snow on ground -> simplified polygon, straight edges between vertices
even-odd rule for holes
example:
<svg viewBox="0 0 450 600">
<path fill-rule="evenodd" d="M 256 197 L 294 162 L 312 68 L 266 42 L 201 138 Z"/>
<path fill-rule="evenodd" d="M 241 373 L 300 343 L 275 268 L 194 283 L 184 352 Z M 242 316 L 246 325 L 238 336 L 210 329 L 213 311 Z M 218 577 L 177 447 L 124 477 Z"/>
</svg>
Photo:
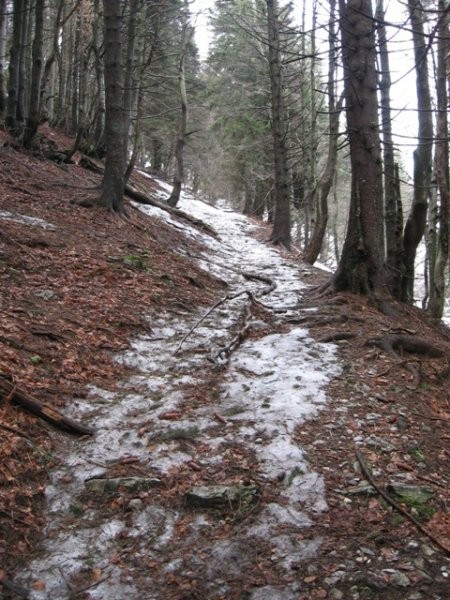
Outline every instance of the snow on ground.
<svg viewBox="0 0 450 600">
<path fill-rule="evenodd" d="M 302 540 L 298 533 L 311 525 L 311 513 L 326 510 L 323 479 L 310 466 L 303 450 L 293 438 L 295 428 L 315 415 L 326 401 L 324 386 L 340 371 L 333 346 L 315 343 L 304 328 L 294 327 L 284 333 L 273 333 L 245 342 L 233 353 L 213 405 L 205 403 L 173 423 L 157 417 L 180 406 L 187 384 L 203 383 L 208 358 L 230 342 L 237 319 L 242 313 L 247 297 L 243 294 L 217 307 L 184 341 L 184 336 L 200 319 L 202 312 L 180 316 L 163 314 L 151 322 L 152 333 L 135 340 L 132 349 L 117 359 L 139 368 L 140 374 L 125 382 L 117 394 L 93 388 L 89 399 L 79 399 L 74 405 L 74 412 L 93 425 L 98 432 L 93 440 L 65 442 L 61 467 L 55 472 L 47 491 L 49 522 L 45 547 L 40 557 L 31 563 L 20 581 L 28 585 L 37 579 L 45 581 L 45 591 L 33 590 L 29 597 L 35 600 L 69 599 L 68 577 L 88 566 L 100 569 L 104 578 L 85 597 L 103 599 L 142 598 L 134 578 L 132 565 L 111 563 L 108 558 L 114 552 L 118 537 L 126 529 L 128 535 L 136 538 L 135 561 L 149 557 L 160 563 L 160 571 L 147 574 L 148 598 L 162 598 L 156 591 L 169 573 L 187 577 L 192 570 L 203 571 L 211 594 L 227 594 L 227 578 L 243 573 L 255 558 L 249 548 L 271 539 L 274 565 L 289 572 L 292 564 L 312 555 L 320 544 L 320 539 Z M 185 462 L 196 460 L 205 468 L 220 461 L 232 443 L 255 452 L 259 465 L 258 481 L 280 481 L 280 497 L 264 506 L 249 524 L 242 523 L 232 540 L 209 539 L 210 517 L 192 514 L 192 521 L 184 539 L 173 537 L 174 526 L 184 513 L 153 505 L 131 515 L 132 528 L 117 516 L 113 521 L 105 521 L 90 513 L 83 516 L 75 531 L 61 526 L 87 479 L 102 476 L 112 462 L 133 456 L 147 472 L 162 477 Z M 249 290 L 282 319 L 291 314 L 298 314 L 300 298 L 306 287 L 301 278 L 310 268 L 283 258 L 276 249 L 253 238 L 250 234 L 257 226 L 244 217 L 224 208 L 215 208 L 184 193 L 179 208 L 212 225 L 220 235 L 219 241 L 183 224 L 186 234 L 202 239 L 208 249 L 199 260 L 203 268 L 229 283 L 231 293 Z M 198 457 L 195 448 L 185 444 L 183 448 L 167 434 L 181 428 L 194 431 L 211 451 Z M 267 586 L 253 591 L 251 598 L 296 598 L 295 584 L 288 584 L 281 590 Z M 189 563 L 185 550 L 193 546 L 210 556 L 207 567 L 193 557 Z M 180 558 L 164 564 L 163 550 L 166 543 L 178 549 Z M 264 276 L 276 282 L 276 289 L 265 295 L 268 285 L 248 274 Z M 227 415 L 221 434 L 217 436 L 217 413 Z M 139 207 L 144 211 L 160 217 L 163 211 L 152 207 Z M 256 320 L 251 326 L 260 331 L 268 324 Z"/>
</svg>

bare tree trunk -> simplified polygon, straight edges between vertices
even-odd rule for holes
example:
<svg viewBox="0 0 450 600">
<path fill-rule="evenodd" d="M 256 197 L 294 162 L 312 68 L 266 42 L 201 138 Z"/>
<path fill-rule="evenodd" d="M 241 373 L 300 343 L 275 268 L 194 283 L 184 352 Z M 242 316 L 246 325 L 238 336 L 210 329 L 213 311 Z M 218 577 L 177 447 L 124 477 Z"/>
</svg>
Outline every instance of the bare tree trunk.
<svg viewBox="0 0 450 600">
<path fill-rule="evenodd" d="M 123 80 L 122 57 L 122 37 L 121 33 L 122 21 L 121 0 L 103 0 L 105 39 L 105 96 L 106 104 L 105 127 L 106 151 L 105 167 L 100 204 L 104 206 L 109 210 L 119 213 L 123 213 L 124 174 L 125 170 L 123 98 Z"/>
<path fill-rule="evenodd" d="M 22 41 L 23 37 L 22 33 L 24 26 L 25 4 L 25 0 L 14 0 L 13 11 L 12 43 L 10 53 L 9 71 L 7 108 L 5 120 L 5 126 L 16 135 L 20 135 L 21 131 L 18 121 L 19 113 L 19 86 L 20 64 L 22 49 Z"/>
<path fill-rule="evenodd" d="M 275 210 L 271 240 L 275 244 L 280 243 L 289 249 L 291 242 L 291 227 L 289 185 L 286 140 L 286 118 L 283 97 L 281 54 L 279 35 L 279 24 L 277 12 L 278 8 L 277 0 L 266 0 L 267 6 L 268 39 L 272 116 L 272 130 L 274 154 L 274 180 Z"/>
<path fill-rule="evenodd" d="M 448 104 L 446 62 L 449 50 L 448 12 L 444 0 L 439 0 L 439 23 L 437 31 L 438 37 L 437 76 L 436 81 L 437 103 L 437 127 L 435 147 L 435 166 L 437 187 L 439 196 L 439 226 L 437 255 L 434 270 L 433 284 L 430 288 L 430 299 L 428 309 L 432 316 L 438 319 L 442 318 L 445 298 L 445 272 L 448 261 L 449 245 L 449 152 L 447 104 Z"/>
<path fill-rule="evenodd" d="M 375 16 L 377 23 L 377 30 L 381 71 L 380 80 L 381 108 L 383 143 L 384 183 L 385 228 L 386 250 L 386 259 L 388 284 L 394 297 L 399 298 L 400 293 L 402 262 L 402 239 L 403 219 L 401 207 L 401 199 L 399 195 L 399 187 L 396 180 L 396 171 L 392 130 L 391 104 L 390 99 L 391 81 L 389 55 L 387 46 L 386 29 L 384 22 L 385 13 L 383 4 L 383 0 L 377 0 Z"/>
<path fill-rule="evenodd" d="M 131 127 L 131 117 L 134 93 L 133 88 L 136 83 L 134 74 L 135 68 L 135 52 L 137 23 L 138 21 L 137 16 L 140 0 L 130 0 L 128 8 L 129 14 L 127 32 L 126 62 L 125 69 L 124 94 L 124 119 L 125 141 L 125 162 L 128 162 L 128 152 Z"/>
<path fill-rule="evenodd" d="M 24 146 L 30 146 L 34 137 L 37 132 L 40 113 L 41 85 L 41 81 L 43 57 L 43 36 L 44 14 L 44 0 L 35 0 L 35 31 L 32 50 L 32 57 L 33 61 L 29 102 L 29 111 L 24 134 Z"/>
<path fill-rule="evenodd" d="M 339 120 L 343 98 L 337 103 L 335 95 L 336 57 L 337 46 L 336 41 L 335 16 L 336 0 L 330 0 L 329 41 L 328 86 L 329 133 L 328 152 L 326 165 L 312 193 L 316 212 L 313 232 L 305 252 L 304 258 L 305 262 L 312 264 L 316 261 L 320 253 L 328 221 L 328 196 L 332 186 L 337 162 L 337 144 L 339 128 Z"/>
<path fill-rule="evenodd" d="M 94 120 L 94 124 L 93 145 L 98 156 L 104 156 L 104 128 L 105 106 L 104 74 L 103 63 L 101 59 L 101 30 L 96 19 L 94 19 L 93 26 L 93 37 L 92 46 L 94 54 L 94 60 L 95 78 L 97 86 L 97 109 Z M 101 0 L 95 0 L 94 7 L 97 15 L 100 10 Z"/>
<path fill-rule="evenodd" d="M 433 130 L 431 98 L 429 87 L 427 53 L 428 46 L 427 39 L 424 34 L 424 18 L 421 0 L 408 0 L 408 6 L 413 34 L 415 62 L 416 68 L 416 86 L 418 105 L 418 145 L 414 153 L 414 191 L 412 207 L 405 226 L 403 237 L 404 265 L 401 290 L 401 300 L 406 301 L 412 301 L 414 294 L 414 267 L 416 250 L 425 232 L 429 190 L 431 181 Z"/>
<path fill-rule="evenodd" d="M 384 255 L 382 241 L 382 187 L 381 152 L 378 129 L 378 116 L 376 54 L 371 0 L 339 0 L 341 38 L 342 36 L 344 72 L 344 85 L 352 176 L 351 197 L 348 228 L 340 262 L 332 283 L 335 289 L 373 295 L 378 298 L 384 294 Z"/>
<path fill-rule="evenodd" d="M 5 79 L 6 48 L 7 25 L 6 12 L 6 0 L 0 0 L 0 118 L 3 118 L 6 108 Z"/>
<path fill-rule="evenodd" d="M 187 128 L 188 110 L 185 75 L 185 63 L 187 47 L 193 33 L 193 29 L 189 27 L 188 20 L 189 19 L 188 4 L 186 0 L 184 8 L 184 22 L 182 31 L 181 48 L 178 77 L 179 84 L 180 106 L 180 117 L 178 133 L 175 150 L 175 172 L 172 191 L 170 196 L 167 201 L 168 205 L 175 208 L 180 198 L 182 185 L 184 177 L 184 147 Z"/>
</svg>

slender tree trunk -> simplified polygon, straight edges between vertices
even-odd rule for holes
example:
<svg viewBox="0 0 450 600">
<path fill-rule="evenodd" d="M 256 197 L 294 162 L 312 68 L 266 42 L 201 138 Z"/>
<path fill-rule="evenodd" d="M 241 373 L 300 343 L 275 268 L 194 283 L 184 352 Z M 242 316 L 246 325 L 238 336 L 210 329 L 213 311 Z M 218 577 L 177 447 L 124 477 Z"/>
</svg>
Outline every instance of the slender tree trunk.
<svg viewBox="0 0 450 600">
<path fill-rule="evenodd" d="M 5 126 L 17 136 L 21 133 L 20 127 L 18 130 L 19 100 L 19 84 L 20 64 L 22 49 L 22 31 L 24 26 L 25 0 L 14 0 L 13 9 L 13 17 L 12 40 L 10 53 L 9 72 L 7 109 L 5 121 Z"/>
<path fill-rule="evenodd" d="M 104 138 L 105 99 L 104 80 L 104 74 L 103 63 L 101 57 L 101 30 L 96 18 L 93 22 L 93 39 L 92 46 L 94 54 L 94 59 L 95 79 L 97 87 L 97 110 L 95 115 L 93 144 L 96 154 L 101 157 L 104 156 L 105 143 Z M 101 9 L 101 4 L 100 0 L 95 0 L 94 8 L 97 15 Z"/>
<path fill-rule="evenodd" d="M 316 261 L 320 253 L 328 221 L 328 196 L 332 186 L 337 162 L 337 145 L 339 129 L 339 120 L 343 98 L 337 103 L 335 98 L 336 54 L 335 10 L 336 6 L 335 0 L 330 0 L 329 40 L 328 85 L 329 135 L 327 161 L 323 172 L 312 193 L 316 212 L 313 232 L 305 252 L 304 258 L 305 262 L 312 264 Z"/>
<path fill-rule="evenodd" d="M 184 11 L 184 17 L 185 21 L 183 25 L 178 77 L 180 102 L 180 117 L 178 133 L 175 150 L 175 172 L 172 191 L 170 196 L 166 202 L 171 206 L 175 208 L 180 198 L 181 190 L 184 177 L 184 149 L 187 127 L 188 109 L 185 74 L 185 63 L 188 44 L 193 33 L 193 29 L 190 28 L 188 22 L 189 15 L 187 2 L 185 2 Z"/>
<path fill-rule="evenodd" d="M 436 90 L 437 94 L 437 127 L 435 149 L 435 163 L 436 179 L 439 197 L 439 228 L 437 254 L 434 270 L 433 285 L 430 289 L 430 300 L 428 309 L 432 316 L 437 319 L 442 318 L 445 298 L 445 272 L 448 261 L 449 242 L 449 154 L 447 105 L 448 107 L 446 60 L 450 49 L 449 45 L 448 14 L 444 0 L 439 0 L 439 23 L 437 31 L 438 37 Z"/>
<path fill-rule="evenodd" d="M 135 68 L 135 51 L 137 24 L 138 21 L 137 16 L 140 0 L 130 0 L 128 9 L 129 13 L 127 32 L 127 39 L 125 72 L 124 91 L 124 119 L 125 141 L 125 161 L 128 162 L 128 152 L 131 127 L 131 118 L 134 94 L 132 89 L 136 83 L 134 74 Z"/>
<path fill-rule="evenodd" d="M 396 179 L 396 171 L 393 140 L 390 95 L 391 86 L 390 65 L 386 34 L 386 28 L 384 22 L 385 12 L 382 0 L 377 0 L 375 16 L 377 23 L 377 30 L 381 71 L 380 80 L 381 110 L 383 142 L 384 185 L 385 228 L 386 250 L 386 262 L 388 273 L 389 286 L 393 295 L 399 299 L 400 293 L 402 262 L 402 231 L 403 225 L 402 220 L 401 199 L 398 195 L 399 189 Z"/>
<path fill-rule="evenodd" d="M 121 28 L 122 22 L 121 0 L 103 0 L 105 40 L 105 97 L 106 103 L 105 126 L 106 153 L 105 166 L 100 203 L 109 210 L 119 213 L 123 212 L 124 175 L 125 170 L 123 98 L 123 85 L 122 52 L 121 46 L 122 42 Z"/>
<path fill-rule="evenodd" d="M 406 301 L 412 301 L 414 296 L 414 266 L 417 248 L 424 234 L 426 224 L 428 197 L 430 189 L 432 165 L 432 146 L 433 130 L 431 96 L 429 87 L 427 54 L 428 48 L 427 39 L 424 34 L 424 18 L 421 0 L 408 0 L 408 6 L 413 33 L 414 51 L 416 70 L 416 87 L 418 106 L 418 145 L 414 153 L 414 191 L 412 207 L 404 229 L 403 239 L 404 265 L 401 290 L 401 300 Z"/>
<path fill-rule="evenodd" d="M 41 80 L 43 60 L 43 40 L 44 10 L 45 0 L 35 0 L 35 30 L 32 51 L 32 68 L 31 83 L 29 101 L 29 109 L 24 136 L 24 145 L 29 147 L 32 143 L 33 139 L 37 132 L 40 113 L 41 85 Z"/>
<path fill-rule="evenodd" d="M 0 0 L 0 118 L 3 118 L 6 108 L 5 78 L 6 49 L 7 24 L 6 13 L 6 0 Z"/>
<path fill-rule="evenodd" d="M 381 152 L 378 129 L 378 116 L 376 54 L 371 0 L 339 0 L 341 38 L 342 36 L 344 72 L 344 86 L 352 175 L 351 198 L 347 233 L 339 265 L 333 281 L 335 289 L 373 295 L 378 298 L 384 295 L 384 255 L 382 241 L 382 187 Z"/>
<path fill-rule="evenodd" d="M 271 94 L 272 120 L 272 130 L 274 154 L 274 162 L 275 210 L 271 240 L 275 244 L 280 243 L 289 249 L 291 242 L 291 226 L 289 184 L 286 141 L 286 118 L 283 97 L 281 54 L 279 35 L 279 24 L 277 12 L 278 8 L 277 0 L 266 0 L 267 9 L 269 61 Z"/>
</svg>

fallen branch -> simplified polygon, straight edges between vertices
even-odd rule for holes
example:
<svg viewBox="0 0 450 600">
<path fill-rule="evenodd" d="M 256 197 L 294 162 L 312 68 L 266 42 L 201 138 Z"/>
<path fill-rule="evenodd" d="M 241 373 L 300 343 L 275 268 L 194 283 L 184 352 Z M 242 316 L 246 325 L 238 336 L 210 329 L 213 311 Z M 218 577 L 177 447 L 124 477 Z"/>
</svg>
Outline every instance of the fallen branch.
<svg viewBox="0 0 450 600">
<path fill-rule="evenodd" d="M 208 234 L 216 239 L 219 237 L 216 231 L 206 223 L 190 215 L 179 209 L 172 207 L 165 203 L 152 198 L 148 195 L 135 189 L 129 183 L 125 187 L 125 194 L 138 203 L 146 205 L 154 206 L 176 217 L 185 221 Z"/>
<path fill-rule="evenodd" d="M 226 346 L 221 348 L 216 354 L 214 358 L 216 359 L 223 359 L 228 360 L 232 352 L 238 348 L 246 338 L 251 326 L 251 317 L 252 313 L 249 307 L 246 307 L 244 325 L 233 338 L 230 343 Z"/>
<path fill-rule="evenodd" d="M 61 429 L 73 433 L 84 435 L 94 435 L 94 430 L 64 415 L 55 408 L 38 400 L 17 386 L 5 376 L 0 373 L 0 395 L 20 406 L 26 410 Z"/>
<path fill-rule="evenodd" d="M 177 355 L 181 349 L 182 346 L 187 339 L 212 312 L 217 308 L 229 300 L 233 300 L 244 294 L 248 295 L 255 303 L 259 303 L 254 297 L 252 293 L 246 290 L 233 294 L 229 294 L 225 296 L 216 302 L 191 328 L 185 335 L 180 342 L 174 354 Z"/>
<path fill-rule="evenodd" d="M 216 231 L 206 223 L 176 208 L 171 207 L 164 202 L 161 202 L 136 189 L 131 184 L 126 184 L 124 190 L 126 196 L 141 204 L 153 206 L 158 208 L 182 220 L 186 221 L 192 225 L 208 234 L 216 239 L 219 237 Z M 84 155 L 83 155 L 80 161 L 81 166 L 94 172 L 104 175 L 104 168 L 102 163 L 95 161 Z M 89 207 L 92 205 L 90 200 L 83 206 Z"/>
<path fill-rule="evenodd" d="M 438 547 L 448 555 L 450 555 L 450 549 L 443 544 L 436 538 L 414 517 L 387 494 L 374 480 L 359 451 L 355 449 L 355 454 L 361 469 L 361 471 L 367 480 L 383 499 L 401 514 L 414 524 L 418 530 L 426 536 Z"/>
</svg>

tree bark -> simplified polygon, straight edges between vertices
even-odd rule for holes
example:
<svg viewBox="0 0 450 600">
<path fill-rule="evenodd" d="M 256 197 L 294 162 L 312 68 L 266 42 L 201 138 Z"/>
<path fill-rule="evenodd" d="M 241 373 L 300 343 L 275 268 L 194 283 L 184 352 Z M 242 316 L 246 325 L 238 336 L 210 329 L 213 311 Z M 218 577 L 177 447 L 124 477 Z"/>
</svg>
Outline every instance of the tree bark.
<svg viewBox="0 0 450 600">
<path fill-rule="evenodd" d="M 180 116 L 177 140 L 175 150 L 175 172 L 172 192 L 167 201 L 170 207 L 175 207 L 179 202 L 184 175 L 184 148 L 187 128 L 188 110 L 185 73 L 185 65 L 187 49 L 188 44 L 193 33 L 193 29 L 189 27 L 188 20 L 189 16 L 187 0 L 184 6 L 184 19 L 181 42 L 181 49 L 179 63 L 178 81 L 179 85 L 180 111 Z"/>
<path fill-rule="evenodd" d="M 414 191 L 412 207 L 404 229 L 403 238 L 404 265 L 401 286 L 401 300 L 412 302 L 414 295 L 414 266 L 417 248 L 425 232 L 428 204 L 428 197 L 431 183 L 433 131 L 432 110 L 431 99 L 428 76 L 427 46 L 427 40 L 424 34 L 424 14 L 420 0 L 408 0 L 408 6 L 413 33 L 414 51 L 416 70 L 416 89 L 418 105 L 418 145 L 414 153 Z"/>
<path fill-rule="evenodd" d="M 372 9 L 370 0 L 339 0 L 341 39 L 342 37 L 344 72 L 344 88 L 352 173 L 351 196 L 347 233 L 339 265 L 332 283 L 336 290 L 344 290 L 381 297 L 384 292 L 383 286 L 384 282 L 382 231 L 382 187 L 381 154 L 378 126 L 377 77 L 376 70 L 376 47 L 374 33 Z"/>
<path fill-rule="evenodd" d="M 33 63 L 32 67 L 31 84 L 29 98 L 29 110 L 24 133 L 24 145 L 27 147 L 31 146 L 33 139 L 37 132 L 40 114 L 41 82 L 43 59 L 43 37 L 44 15 L 44 0 L 36 0 L 35 5 L 35 31 L 32 50 L 32 59 Z"/>
<path fill-rule="evenodd" d="M 437 250 L 436 263 L 429 268 L 434 269 L 433 284 L 430 288 L 430 299 L 428 309 L 431 315 L 437 319 L 442 319 L 445 297 L 445 272 L 448 261 L 449 247 L 449 156 L 447 107 L 448 103 L 446 63 L 449 50 L 448 12 L 444 0 L 439 0 L 439 23 L 437 31 L 438 37 L 436 89 L 437 101 L 437 126 L 435 148 L 435 167 L 437 187 L 439 196 L 439 209 Z"/>
<path fill-rule="evenodd" d="M 123 104 L 123 84 L 122 51 L 121 47 L 122 41 L 121 29 L 122 23 L 121 0 L 103 0 L 105 39 L 105 104 L 106 108 L 105 121 L 105 134 L 106 148 L 105 171 L 102 183 L 102 193 L 100 199 L 100 204 L 113 212 L 123 213 L 123 206 L 125 159 L 125 146 Z"/>
<path fill-rule="evenodd" d="M 272 130 L 274 157 L 274 164 L 275 210 L 271 240 L 275 244 L 280 243 L 290 250 L 291 238 L 291 226 L 289 180 L 286 141 L 286 116 L 284 107 L 282 73 L 281 54 L 279 34 L 279 24 L 277 12 L 278 8 L 277 0 L 266 0 L 267 8 L 268 42 L 268 49 L 270 76 L 272 119 Z"/>
<path fill-rule="evenodd" d="M 327 161 L 324 169 L 312 193 L 316 212 L 313 231 L 304 255 L 305 262 L 312 264 L 316 261 L 320 253 L 328 221 L 328 196 L 330 192 L 335 174 L 337 159 L 337 145 L 339 129 L 339 119 L 342 107 L 343 96 L 336 104 L 335 80 L 336 70 L 336 50 L 335 12 L 336 0 L 330 0 L 329 40 L 328 85 L 329 135 Z"/>
<path fill-rule="evenodd" d="M 22 31 L 24 27 L 24 16 L 25 0 L 14 0 L 13 13 L 12 41 L 10 53 L 7 107 L 5 121 L 5 126 L 14 134 L 21 134 L 20 126 L 18 122 L 19 110 L 19 84 L 20 64 L 22 49 Z"/>
<path fill-rule="evenodd" d="M 399 187 L 397 181 L 393 139 L 392 134 L 392 124 L 390 94 L 391 87 L 390 64 L 387 44 L 386 29 L 384 22 L 385 14 L 383 0 L 377 0 L 375 16 L 377 23 L 377 30 L 381 71 L 380 80 L 381 110 L 383 142 L 384 184 L 385 237 L 386 241 L 386 260 L 388 284 L 394 297 L 400 298 L 400 293 L 402 262 L 402 242 L 403 214 Z"/>
<path fill-rule="evenodd" d="M 6 12 L 6 0 L 0 0 L 0 118 L 3 118 L 6 108 L 5 79 L 6 48 L 7 25 Z"/>
</svg>

